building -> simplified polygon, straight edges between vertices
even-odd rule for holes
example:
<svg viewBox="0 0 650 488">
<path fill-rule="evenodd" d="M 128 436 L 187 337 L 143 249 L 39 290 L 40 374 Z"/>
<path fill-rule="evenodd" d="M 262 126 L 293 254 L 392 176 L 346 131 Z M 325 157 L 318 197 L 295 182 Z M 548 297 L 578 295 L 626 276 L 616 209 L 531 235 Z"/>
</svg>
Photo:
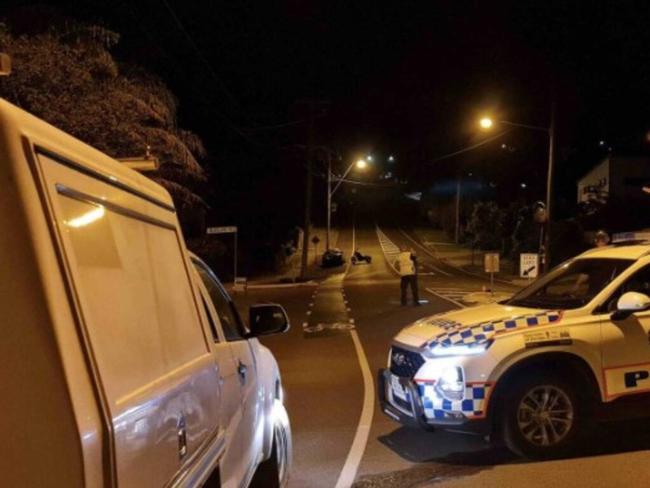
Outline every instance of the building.
<svg viewBox="0 0 650 488">
<path fill-rule="evenodd" d="M 604 204 L 612 200 L 628 203 L 650 203 L 650 157 L 627 157 L 609 156 L 600 162 L 579 180 L 577 186 L 577 199 L 578 203 L 598 202 Z"/>
</svg>

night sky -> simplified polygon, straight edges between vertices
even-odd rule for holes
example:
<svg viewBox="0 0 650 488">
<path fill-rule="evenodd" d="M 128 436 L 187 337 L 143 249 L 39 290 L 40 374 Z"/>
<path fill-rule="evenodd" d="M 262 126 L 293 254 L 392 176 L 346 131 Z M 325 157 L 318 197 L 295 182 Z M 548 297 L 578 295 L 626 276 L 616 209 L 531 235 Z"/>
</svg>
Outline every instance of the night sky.
<svg viewBox="0 0 650 488">
<path fill-rule="evenodd" d="M 398 163 L 391 169 L 409 181 L 409 189 L 426 191 L 460 168 L 478 180 L 497 182 L 505 195 L 526 181 L 530 199 L 542 199 L 548 146 L 544 134 L 517 130 L 490 144 L 457 157 L 439 158 L 487 137 L 476 130 L 476 118 L 487 110 L 503 119 L 547 126 L 552 99 L 558 105 L 558 195 L 568 213 L 575 196 L 574 181 L 610 149 L 614 154 L 645 153 L 645 135 L 650 126 L 650 10 L 645 2 L 571 2 L 527 1 L 488 2 L 398 1 L 229 1 L 197 2 L 192 0 L 98 1 L 58 2 L 63 14 L 102 24 L 123 35 L 114 53 L 119 60 L 141 64 L 163 77 L 180 100 L 180 124 L 202 135 L 211 155 L 207 164 L 214 181 L 208 199 L 223 215 L 219 220 L 241 218 L 240 196 L 246 195 L 259 209 L 258 199 L 293 199 L 296 209 L 301 203 L 305 168 L 295 164 L 294 144 L 307 144 L 305 110 L 295 103 L 306 98 L 329 101 L 329 112 L 316 123 L 316 142 L 335 148 L 347 162 L 366 152 L 383 159 L 394 153 Z M 5 2 L 9 10 L 29 2 Z"/>
</svg>

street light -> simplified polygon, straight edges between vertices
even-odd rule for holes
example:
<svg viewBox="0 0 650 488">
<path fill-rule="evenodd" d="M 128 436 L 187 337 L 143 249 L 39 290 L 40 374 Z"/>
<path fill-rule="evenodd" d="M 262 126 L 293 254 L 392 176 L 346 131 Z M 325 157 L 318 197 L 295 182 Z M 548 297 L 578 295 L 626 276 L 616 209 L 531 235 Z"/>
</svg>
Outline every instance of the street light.
<svg viewBox="0 0 650 488">
<path fill-rule="evenodd" d="M 543 270 L 546 271 L 550 263 L 550 251 L 549 253 L 550 239 L 551 205 L 552 191 L 552 183 L 554 164 L 555 114 L 555 103 L 551 103 L 551 114 L 550 123 L 548 127 L 537 126 L 512 122 L 503 120 L 499 121 L 500 124 L 518 128 L 522 128 L 544 132 L 548 135 L 549 141 L 547 178 L 545 218 L 546 222 L 546 233 L 543 241 L 544 245 L 540 245 L 540 253 L 543 258 Z M 482 129 L 488 130 L 492 128 L 494 124 L 492 118 L 488 117 L 484 117 L 479 120 L 479 124 Z"/>
<path fill-rule="evenodd" d="M 491 118 L 489 117 L 484 117 L 480 119 L 479 123 L 482 129 L 489 129 L 493 126 L 493 122 Z"/>
<path fill-rule="evenodd" d="M 355 167 L 359 170 L 365 170 L 368 166 L 366 160 L 360 159 L 350 164 L 342 176 L 339 178 L 337 183 L 332 190 L 332 178 L 333 174 L 331 168 L 331 156 L 328 155 L 327 187 L 327 221 L 326 244 L 326 250 L 330 249 L 331 216 L 332 198 L 333 195 L 342 183 L 353 168 Z M 372 160 L 371 155 L 366 158 Z"/>
<path fill-rule="evenodd" d="M 395 159 L 393 155 L 390 155 L 388 158 L 388 162 L 392 162 L 391 163 L 395 161 Z"/>
</svg>

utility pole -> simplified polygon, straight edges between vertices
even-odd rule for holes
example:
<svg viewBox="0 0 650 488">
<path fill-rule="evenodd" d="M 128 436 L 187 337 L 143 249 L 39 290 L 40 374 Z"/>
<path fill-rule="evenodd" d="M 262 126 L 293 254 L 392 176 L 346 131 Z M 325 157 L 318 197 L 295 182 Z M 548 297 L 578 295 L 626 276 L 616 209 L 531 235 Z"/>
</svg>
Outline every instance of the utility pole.
<svg viewBox="0 0 650 488">
<path fill-rule="evenodd" d="M 457 175 L 456 187 L 455 208 L 455 243 L 458 244 L 460 239 L 460 209 L 461 187 L 461 174 L 462 174 L 460 170 L 458 170 Z"/>
<path fill-rule="evenodd" d="M 306 180 L 304 225 L 301 262 L 300 278 L 305 279 L 308 265 L 308 253 L 310 241 L 311 211 L 311 206 L 313 187 L 313 156 L 314 134 L 314 121 L 315 113 L 314 101 L 309 101 L 309 129 L 307 155 L 307 169 Z"/>
<path fill-rule="evenodd" d="M 327 221 L 326 244 L 326 250 L 330 250 L 330 243 L 331 221 L 331 209 L 332 197 L 331 182 L 332 176 L 331 161 L 331 152 L 327 150 Z"/>
<path fill-rule="evenodd" d="M 551 210 L 552 204 L 552 191 L 553 173 L 555 161 L 555 128 L 556 104 L 554 100 L 551 104 L 551 110 L 549 132 L 549 152 L 547 178 L 546 201 L 546 230 L 544 242 L 544 266 L 543 271 L 546 272 L 550 269 L 550 238 L 551 218 L 552 214 Z"/>
<path fill-rule="evenodd" d="M 304 227 L 300 276 L 302 279 L 306 278 L 308 263 L 308 252 L 310 241 L 311 213 L 313 186 L 313 174 L 315 145 L 315 119 L 324 116 L 329 105 L 329 102 L 310 99 L 312 100 L 303 100 L 296 103 L 307 105 L 308 110 L 309 126 L 307 153 L 307 170 L 305 192 L 305 204 Z"/>
</svg>

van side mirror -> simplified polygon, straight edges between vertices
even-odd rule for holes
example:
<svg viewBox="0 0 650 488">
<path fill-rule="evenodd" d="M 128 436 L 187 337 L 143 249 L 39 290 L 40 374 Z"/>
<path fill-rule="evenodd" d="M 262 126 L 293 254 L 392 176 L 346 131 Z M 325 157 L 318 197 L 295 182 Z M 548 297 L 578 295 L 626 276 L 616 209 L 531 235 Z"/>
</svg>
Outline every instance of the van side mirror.
<svg viewBox="0 0 650 488">
<path fill-rule="evenodd" d="M 624 320 L 634 313 L 649 310 L 650 308 L 650 297 L 642 293 L 634 292 L 625 292 L 619 299 L 617 303 L 617 310 L 613 312 L 611 318 L 616 321 L 619 320 Z"/>
<path fill-rule="evenodd" d="M 283 333 L 289 330 L 290 326 L 288 315 L 282 306 L 277 304 L 256 304 L 249 307 L 249 326 L 250 332 L 248 336 L 253 337 Z"/>
</svg>

